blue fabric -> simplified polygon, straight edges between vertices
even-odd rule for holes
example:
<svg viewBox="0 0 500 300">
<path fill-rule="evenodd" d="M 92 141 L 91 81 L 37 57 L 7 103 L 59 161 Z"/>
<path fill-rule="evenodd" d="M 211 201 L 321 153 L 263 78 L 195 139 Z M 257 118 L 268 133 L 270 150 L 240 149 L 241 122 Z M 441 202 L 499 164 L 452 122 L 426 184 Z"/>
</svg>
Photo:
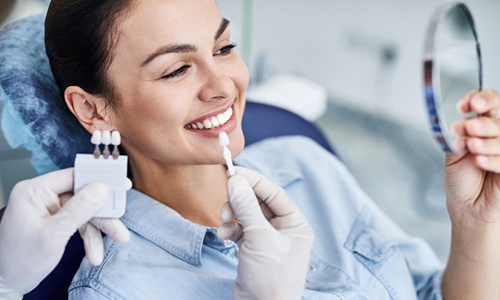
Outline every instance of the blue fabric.
<svg viewBox="0 0 500 300">
<path fill-rule="evenodd" d="M 44 14 L 39 14 L 15 22 L 4 27 L 0 32 L 0 99 L 3 103 L 4 107 L 2 114 L 2 129 L 9 144 L 14 148 L 21 146 L 33 152 L 31 163 L 40 174 L 59 169 L 73 166 L 75 154 L 79 152 L 91 153 L 93 147 L 89 142 L 90 136 L 82 127 L 67 108 L 61 93 L 54 80 L 45 50 L 44 41 Z"/>
<path fill-rule="evenodd" d="M 265 140 L 248 147 L 235 161 L 238 165 L 257 170 L 281 185 L 297 203 L 306 216 L 316 234 L 303 299 L 423 299 L 427 300 L 441 299 L 440 288 L 442 265 L 427 244 L 406 234 L 387 218 L 361 190 L 342 163 L 334 156 L 307 138 L 301 137 L 283 137 Z M 214 234 L 215 230 L 191 223 L 169 208 L 141 193 L 133 190 L 128 193 L 128 209 L 122 220 L 131 231 L 131 239 L 128 243 L 118 244 L 109 239 L 105 240 L 105 258 L 102 265 L 93 268 L 85 259 L 68 291 L 71 299 L 230 299 L 237 266 L 234 243 L 220 239 Z"/>
<path fill-rule="evenodd" d="M 246 145 L 250 145 L 263 139 L 288 135 L 302 135 L 310 137 L 327 150 L 337 155 L 330 143 L 319 128 L 313 123 L 290 111 L 277 107 L 259 102 L 254 102 L 248 101 L 245 109 L 245 113 L 242 120 L 242 127 L 244 132 Z"/>
</svg>

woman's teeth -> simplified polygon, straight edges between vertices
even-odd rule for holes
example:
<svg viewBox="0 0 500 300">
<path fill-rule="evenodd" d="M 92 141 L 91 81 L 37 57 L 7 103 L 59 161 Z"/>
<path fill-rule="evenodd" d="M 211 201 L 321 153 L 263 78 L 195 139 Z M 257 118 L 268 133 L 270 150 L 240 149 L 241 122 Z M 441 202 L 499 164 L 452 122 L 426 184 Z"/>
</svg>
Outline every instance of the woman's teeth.
<svg viewBox="0 0 500 300">
<path fill-rule="evenodd" d="M 191 129 L 196 129 L 198 130 L 215 128 L 219 127 L 225 124 L 231 117 L 233 113 L 233 111 L 231 107 L 228 110 L 215 116 L 213 116 L 195 124 L 190 124 L 186 126 L 186 128 Z"/>
</svg>

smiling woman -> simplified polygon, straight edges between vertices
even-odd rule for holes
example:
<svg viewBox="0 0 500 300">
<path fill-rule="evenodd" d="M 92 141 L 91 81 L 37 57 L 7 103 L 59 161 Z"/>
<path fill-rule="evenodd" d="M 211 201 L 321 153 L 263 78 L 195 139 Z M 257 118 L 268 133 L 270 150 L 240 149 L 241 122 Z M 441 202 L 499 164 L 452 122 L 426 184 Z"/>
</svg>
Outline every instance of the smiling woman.
<svg viewBox="0 0 500 300">
<path fill-rule="evenodd" d="M 61 40 L 60 31 L 51 30 L 69 12 L 60 13 L 57 2 L 51 5 L 47 19 L 47 47 L 53 70 L 63 91 L 67 104 L 83 126 L 90 132 L 99 129 L 118 130 L 122 135 L 122 146 L 131 158 L 130 163 L 135 188 L 174 209 L 190 220 L 209 226 L 216 226 L 221 223 L 217 213 L 225 199 L 225 190 L 214 189 L 213 180 L 225 185 L 226 180 L 217 138 L 220 132 L 227 132 L 232 142 L 230 146 L 232 153 L 239 154 L 244 146 L 241 123 L 249 72 L 238 54 L 232 51 L 229 22 L 220 15 L 213 1 L 190 2 L 156 1 L 147 5 L 140 1 L 132 1 L 128 7 L 126 1 L 117 1 L 109 10 L 104 7 L 98 12 L 94 11 L 94 18 L 108 20 L 116 18 L 117 22 L 102 25 L 90 31 L 103 34 L 92 37 L 93 41 L 78 41 L 85 49 L 92 48 L 97 51 L 81 51 L 82 55 L 97 53 L 97 59 L 80 57 L 75 59 L 82 61 L 81 70 L 73 68 L 70 74 L 80 75 L 84 80 L 75 79 L 67 80 L 69 72 L 58 66 L 76 65 L 62 60 L 69 56 L 58 53 L 72 53 L 52 45 Z M 163 184 L 166 177 L 183 181 L 182 188 Z M 125 18 L 113 15 L 113 9 L 118 11 L 121 4 L 128 12 Z M 88 73 L 98 74 L 93 82 L 85 83 Z M 189 19 L 183 18 L 185 14 L 197 16 L 198 22 L 194 23 Z M 107 43 L 114 50 L 108 54 L 103 51 Z M 104 31 L 111 26 L 113 34 L 106 36 Z M 207 196 L 218 200 L 206 201 Z M 99 6 L 107 6 L 105 1 Z"/>
</svg>

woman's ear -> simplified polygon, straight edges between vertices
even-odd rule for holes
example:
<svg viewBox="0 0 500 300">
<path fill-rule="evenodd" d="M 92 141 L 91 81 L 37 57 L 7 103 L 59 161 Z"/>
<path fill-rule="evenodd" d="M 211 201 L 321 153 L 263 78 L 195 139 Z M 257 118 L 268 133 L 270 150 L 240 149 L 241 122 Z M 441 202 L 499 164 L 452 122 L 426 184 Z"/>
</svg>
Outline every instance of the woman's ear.
<svg viewBox="0 0 500 300">
<path fill-rule="evenodd" d="M 92 95 L 88 93 L 81 88 L 76 86 L 71 86 L 65 89 L 64 95 L 65 101 L 68 107 L 86 130 L 92 133 L 96 129 L 100 129 L 108 127 L 107 121 L 104 114 L 106 112 L 104 99 Z"/>
</svg>

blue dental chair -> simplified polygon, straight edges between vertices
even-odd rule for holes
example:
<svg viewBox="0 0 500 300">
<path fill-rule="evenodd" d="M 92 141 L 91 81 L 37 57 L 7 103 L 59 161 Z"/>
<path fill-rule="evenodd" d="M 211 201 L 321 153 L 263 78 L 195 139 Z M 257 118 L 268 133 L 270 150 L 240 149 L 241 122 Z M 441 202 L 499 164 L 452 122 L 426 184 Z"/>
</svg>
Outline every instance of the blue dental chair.
<svg viewBox="0 0 500 300">
<path fill-rule="evenodd" d="M 2 129 L 13 148 L 21 146 L 33 152 L 32 163 L 39 173 L 45 173 L 54 170 L 73 166 L 74 154 L 78 152 L 92 152 L 93 146 L 89 143 L 90 135 L 79 125 L 66 107 L 52 76 L 46 55 L 43 41 L 44 15 L 35 15 L 6 26 L 0 33 L 0 101 L 4 103 L 4 109 L 2 113 Z M 283 109 L 265 104 L 248 101 L 242 124 L 248 146 L 265 138 L 287 135 L 304 135 L 313 139 L 330 152 L 335 153 L 330 144 L 321 131 L 312 123 L 293 113 Z M 71 238 L 61 261 L 53 272 L 35 289 L 24 297 L 24 299 L 67 299 L 67 289 L 84 256 L 83 243 L 77 233 Z M 54 121 L 64 125 L 53 126 Z M 4 210 L 3 208 L 0 212 L 0 221 Z M 58 130 L 53 132 L 54 127 Z"/>
</svg>

